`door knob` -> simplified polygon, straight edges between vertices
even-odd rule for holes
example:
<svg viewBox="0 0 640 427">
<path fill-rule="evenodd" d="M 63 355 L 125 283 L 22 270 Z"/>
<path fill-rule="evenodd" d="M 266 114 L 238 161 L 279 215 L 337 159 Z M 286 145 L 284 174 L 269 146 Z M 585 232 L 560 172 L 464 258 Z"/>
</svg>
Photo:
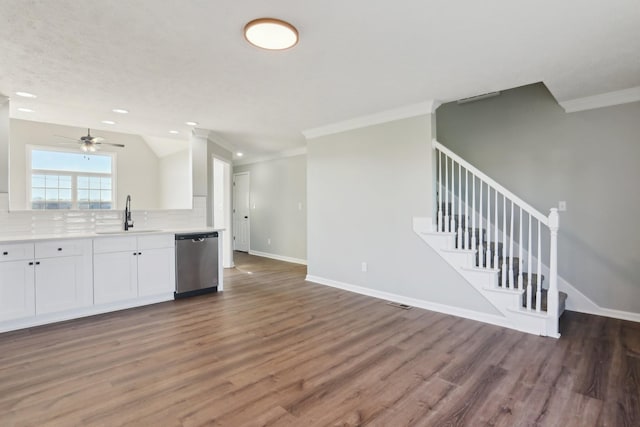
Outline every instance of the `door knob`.
<svg viewBox="0 0 640 427">
<path fill-rule="evenodd" d="M 248 219 L 248 216 L 244 216 L 245 219 Z"/>
</svg>

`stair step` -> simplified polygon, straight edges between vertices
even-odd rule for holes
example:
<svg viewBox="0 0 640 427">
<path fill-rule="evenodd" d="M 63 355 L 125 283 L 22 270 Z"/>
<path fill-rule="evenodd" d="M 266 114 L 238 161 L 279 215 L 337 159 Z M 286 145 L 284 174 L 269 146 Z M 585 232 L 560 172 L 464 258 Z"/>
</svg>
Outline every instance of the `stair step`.
<svg viewBox="0 0 640 427">
<path fill-rule="evenodd" d="M 547 311 L 548 303 L 548 289 L 542 289 L 541 294 L 541 311 Z M 568 296 L 565 292 L 559 292 L 559 306 L 564 307 L 566 300 Z M 531 307 L 535 310 L 537 296 L 536 292 L 532 292 L 532 303 Z M 523 293 L 522 307 L 526 307 L 527 296 L 526 289 L 524 295 Z"/>
<path fill-rule="evenodd" d="M 535 292 L 537 288 L 538 276 L 535 272 L 531 274 L 532 279 L 531 284 L 532 288 Z M 525 272 L 523 272 L 523 288 L 527 289 L 526 288 L 528 284 L 528 274 Z M 502 288 L 502 275 L 500 271 L 498 274 L 498 286 Z M 516 284 L 518 283 L 518 275 L 514 273 L 514 279 L 513 283 Z M 545 278 L 543 274 L 541 277 L 541 283 L 544 283 Z M 515 268 L 514 271 L 515 273 Z M 512 287 L 514 286 L 509 286 Z"/>
</svg>

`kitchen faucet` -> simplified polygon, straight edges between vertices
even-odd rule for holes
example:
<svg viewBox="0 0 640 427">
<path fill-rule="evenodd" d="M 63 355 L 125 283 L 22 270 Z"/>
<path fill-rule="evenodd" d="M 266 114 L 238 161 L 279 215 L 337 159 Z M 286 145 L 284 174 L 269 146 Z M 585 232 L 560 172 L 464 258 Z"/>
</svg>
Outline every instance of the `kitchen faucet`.
<svg viewBox="0 0 640 427">
<path fill-rule="evenodd" d="M 124 231 L 128 231 L 129 228 L 133 228 L 134 224 L 132 219 L 131 218 L 131 196 L 127 195 L 124 214 Z"/>
</svg>

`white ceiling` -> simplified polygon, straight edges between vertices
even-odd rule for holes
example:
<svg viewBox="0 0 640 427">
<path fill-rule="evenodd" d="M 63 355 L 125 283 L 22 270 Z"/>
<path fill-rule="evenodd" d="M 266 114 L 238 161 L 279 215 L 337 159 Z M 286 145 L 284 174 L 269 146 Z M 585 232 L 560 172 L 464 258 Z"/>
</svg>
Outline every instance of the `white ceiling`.
<svg viewBox="0 0 640 427">
<path fill-rule="evenodd" d="M 640 2 L 636 0 L 456 0 L 325 0 L 321 1 L 275 0 L 212 1 L 208 0 L 50 0 L 44 1 L 0 0 L 0 92 L 11 97 L 11 117 L 140 134 L 152 137 L 186 140 L 191 129 L 183 122 L 196 120 L 201 128 L 212 130 L 252 158 L 305 146 L 302 130 L 429 100 L 447 101 L 543 81 L 559 101 L 640 86 Z M 300 29 L 300 45 L 285 52 L 266 52 L 246 44 L 241 29 L 250 20 L 263 16 L 285 19 Z M 35 101 L 14 96 L 14 91 L 27 91 L 39 95 Z M 110 111 L 117 107 L 131 111 L 125 117 Z M 35 113 L 19 113 L 18 107 L 32 108 Z M 118 121 L 114 126 L 101 124 L 102 119 Z M 181 132 L 176 136 L 167 134 L 172 128 Z"/>
</svg>

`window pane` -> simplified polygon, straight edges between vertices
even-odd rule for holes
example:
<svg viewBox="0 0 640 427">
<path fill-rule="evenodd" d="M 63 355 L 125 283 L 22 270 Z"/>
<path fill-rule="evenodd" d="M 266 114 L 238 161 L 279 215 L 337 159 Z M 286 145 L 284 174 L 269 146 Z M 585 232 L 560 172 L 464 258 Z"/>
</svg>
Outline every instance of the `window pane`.
<svg viewBox="0 0 640 427">
<path fill-rule="evenodd" d="M 45 185 L 45 176 L 43 175 L 38 175 L 34 174 L 33 176 L 32 174 L 32 187 L 44 187 Z"/>
<path fill-rule="evenodd" d="M 99 173 L 111 173 L 111 165 L 112 161 L 111 156 L 107 155 L 94 154 L 90 155 L 84 153 L 60 151 L 32 150 L 32 169 L 80 172 Z"/>
<path fill-rule="evenodd" d="M 101 188 L 104 189 L 109 189 L 109 191 L 112 187 L 111 186 L 111 177 L 101 177 Z"/>
<path fill-rule="evenodd" d="M 78 188 L 84 188 L 84 189 L 88 188 L 89 180 L 90 179 L 86 176 L 78 176 L 77 181 L 78 179 Z"/>
<path fill-rule="evenodd" d="M 57 203 L 58 197 L 58 189 L 51 189 L 47 188 L 46 191 L 46 200 L 49 201 L 56 201 Z"/>
<path fill-rule="evenodd" d="M 72 187 L 72 177 L 70 176 L 60 176 L 59 179 L 59 187 L 62 188 L 66 188 L 71 189 Z"/>
<path fill-rule="evenodd" d="M 100 192 L 99 190 L 95 190 L 91 189 L 90 192 L 89 197 L 91 201 L 99 201 L 100 199 Z"/>
<path fill-rule="evenodd" d="M 58 186 L 58 176 L 56 175 L 47 175 L 45 179 L 46 184 L 45 184 L 47 188 L 57 188 Z"/>
<path fill-rule="evenodd" d="M 71 189 L 60 189 L 59 192 L 59 199 L 62 201 L 69 201 L 69 203 L 72 199 L 72 194 Z"/>
<path fill-rule="evenodd" d="M 89 200 L 89 191 L 87 190 L 79 190 L 77 191 L 78 197 L 78 201 L 85 201 L 85 202 Z"/>
<path fill-rule="evenodd" d="M 92 189 L 99 189 L 100 187 L 100 177 L 95 177 L 93 176 L 89 178 L 89 188 Z"/>
<path fill-rule="evenodd" d="M 37 201 L 43 201 L 45 197 L 45 190 L 41 188 L 36 188 L 32 189 L 32 202 Z"/>
<path fill-rule="evenodd" d="M 102 192 L 101 190 L 101 201 L 104 202 L 111 202 L 111 191 L 107 190 L 103 190 Z"/>
</svg>

